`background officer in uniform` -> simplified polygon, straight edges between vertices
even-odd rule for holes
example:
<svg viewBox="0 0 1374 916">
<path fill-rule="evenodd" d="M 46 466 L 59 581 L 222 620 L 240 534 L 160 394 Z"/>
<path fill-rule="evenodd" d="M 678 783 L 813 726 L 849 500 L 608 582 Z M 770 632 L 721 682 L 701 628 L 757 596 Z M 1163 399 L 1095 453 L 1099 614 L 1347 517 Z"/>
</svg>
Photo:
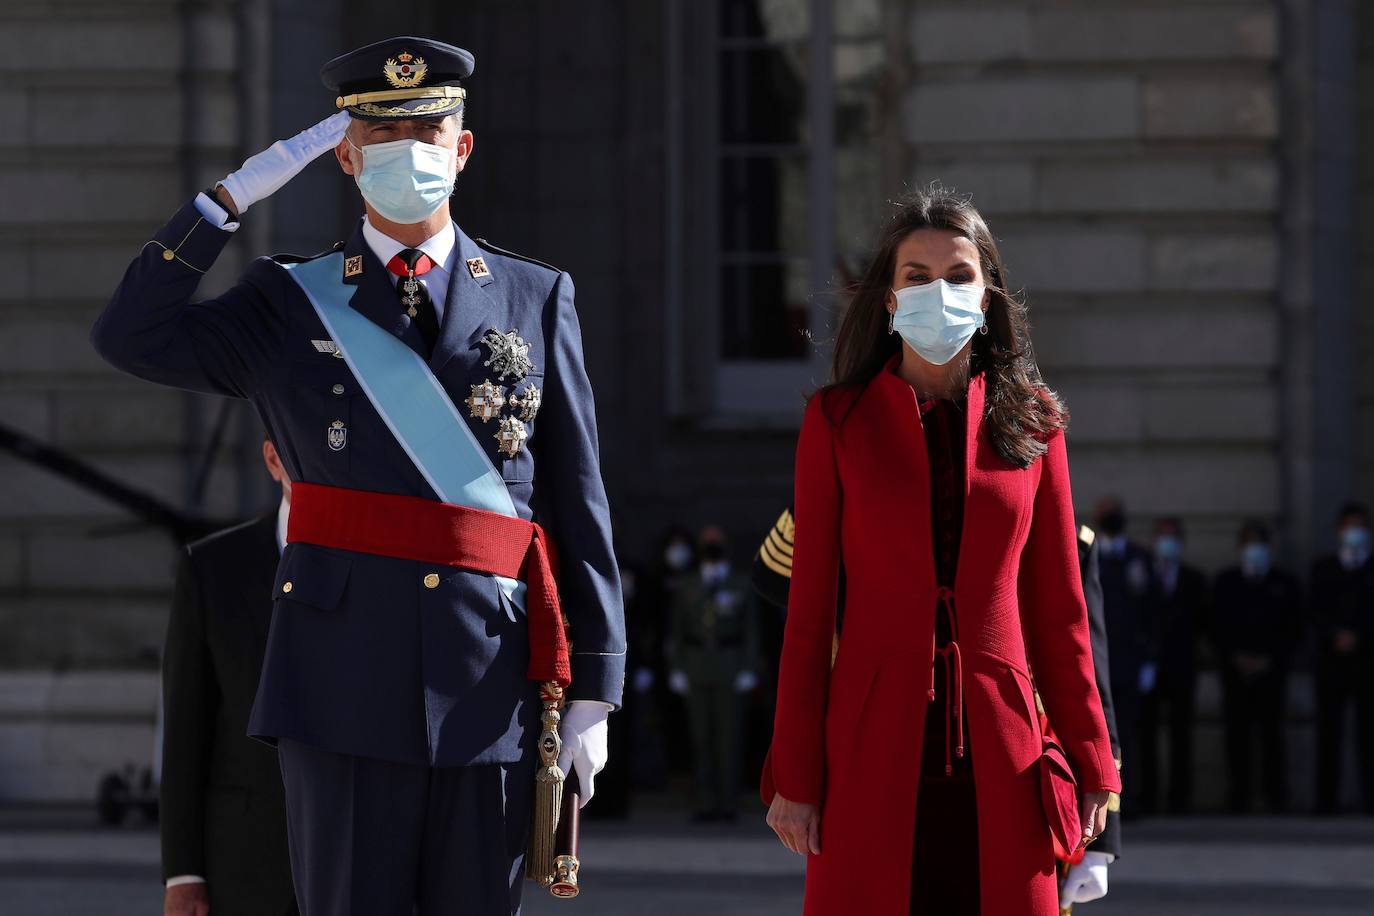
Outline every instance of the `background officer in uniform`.
<svg viewBox="0 0 1374 916">
<path fill-rule="evenodd" d="M 748 577 L 732 570 L 726 537 L 718 527 L 703 529 L 698 544 L 701 561 L 698 577 L 687 578 L 673 597 L 668 650 L 673 690 L 685 697 L 692 745 L 694 818 L 699 821 L 735 819 L 742 757 L 742 726 L 745 698 L 758 684 L 758 620 Z"/>
<path fill-rule="evenodd" d="M 1157 675 L 1152 690 L 1142 696 L 1139 756 L 1133 760 L 1139 794 L 1132 800 L 1146 813 L 1154 813 L 1159 802 L 1161 724 L 1167 722 L 1168 746 L 1168 811 L 1172 814 L 1186 813 L 1192 806 L 1193 738 L 1198 640 L 1204 628 L 1209 598 L 1208 580 L 1202 571 L 1183 561 L 1185 534 L 1181 519 L 1170 517 L 1160 519 L 1155 526 L 1152 575 L 1145 603 L 1151 627 L 1158 635 Z"/>
<path fill-rule="evenodd" d="M 291 483 L 270 441 L 265 441 L 262 452 L 269 472 L 283 487 L 277 512 L 207 537 L 190 545 L 181 557 L 163 656 L 163 757 L 159 804 L 166 916 L 286 916 L 297 912 L 288 856 L 285 804 L 278 758 L 269 746 L 247 737 L 249 713 L 256 693 L 272 611 L 273 579 L 285 540 Z"/>
<path fill-rule="evenodd" d="M 1156 637 L 1146 603 L 1151 579 L 1149 552 L 1126 536 L 1126 510 L 1119 499 L 1109 496 L 1100 502 L 1095 513 L 1099 568 L 1111 672 L 1111 687 L 1122 757 L 1126 761 L 1123 776 L 1125 812 L 1129 817 L 1141 813 L 1133 807 L 1134 777 L 1131 768 L 1138 754 L 1142 696 L 1153 690 L 1156 673 Z"/>
<path fill-rule="evenodd" d="M 1223 571 L 1216 577 L 1212 634 L 1222 679 L 1225 722 L 1229 806 L 1233 813 L 1249 813 L 1252 802 L 1252 777 L 1257 759 L 1263 774 L 1263 792 L 1272 814 L 1282 812 L 1287 808 L 1286 762 L 1284 730 L 1288 669 L 1300 629 L 1301 594 L 1297 579 L 1274 566 L 1269 528 L 1257 520 L 1243 524 L 1238 537 L 1239 563 Z"/>
<path fill-rule="evenodd" d="M 1312 606 L 1315 629 L 1315 671 L 1317 710 L 1316 812 L 1330 815 L 1338 809 L 1347 708 L 1353 700 L 1356 713 L 1357 764 L 1364 813 L 1374 815 L 1374 561 L 1371 557 L 1370 514 L 1364 505 L 1351 502 L 1342 507 L 1337 522 L 1338 550 L 1318 560 L 1312 572 Z"/>
<path fill-rule="evenodd" d="M 384 528 L 391 543 L 371 553 L 289 538 L 272 588 L 277 602 L 249 731 L 278 744 L 285 786 L 294 884 L 304 916 L 466 913 L 507 914 L 518 911 L 534 793 L 542 672 L 567 663 L 572 683 L 562 721 L 563 767 L 575 767 L 584 802 L 594 794 L 594 776 L 606 762 L 606 715 L 620 700 L 624 671 L 624 618 L 599 457 L 593 394 L 585 370 L 571 278 L 566 273 L 468 238 L 449 218 L 448 198 L 475 145 L 461 118 L 473 56 L 461 48 L 424 38 L 402 37 L 372 44 L 327 63 L 321 75 L 340 113 L 259 154 L 187 205 L 143 246 L 91 333 L 95 348 L 116 367 L 155 382 L 252 400 L 294 485 L 291 525 L 326 541 L 334 530 L 359 537 Z M 432 424 L 466 424 L 475 457 L 503 482 L 512 510 L 501 530 L 528 532 L 536 519 L 560 551 L 559 599 L 574 644 L 568 665 L 540 563 L 527 577 L 537 604 L 487 570 L 425 559 L 389 510 L 368 526 L 359 513 L 307 513 L 309 492 L 321 507 L 357 504 L 364 496 L 415 517 L 472 520 L 473 512 L 440 505 L 437 486 L 353 371 L 303 286 L 313 276 L 321 291 L 405 345 L 375 350 L 381 372 L 418 372 L 456 407 L 424 418 Z M 331 150 L 362 193 L 366 214 L 346 243 L 288 270 L 298 257 L 258 258 L 232 289 L 193 304 L 194 289 L 251 205 L 269 195 L 318 155 Z M 462 539 L 438 546 L 457 554 Z"/>
</svg>

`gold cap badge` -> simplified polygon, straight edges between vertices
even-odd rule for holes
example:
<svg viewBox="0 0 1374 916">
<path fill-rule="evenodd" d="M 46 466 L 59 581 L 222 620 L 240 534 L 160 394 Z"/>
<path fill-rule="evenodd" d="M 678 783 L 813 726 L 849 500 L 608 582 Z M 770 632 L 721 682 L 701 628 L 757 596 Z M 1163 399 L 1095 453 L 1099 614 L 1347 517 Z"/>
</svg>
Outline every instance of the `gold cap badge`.
<svg viewBox="0 0 1374 916">
<path fill-rule="evenodd" d="M 415 56 L 408 52 L 403 52 L 396 57 L 387 59 L 382 72 L 389 84 L 395 88 L 411 88 L 419 85 L 427 74 L 428 68 L 423 58 Z"/>
</svg>

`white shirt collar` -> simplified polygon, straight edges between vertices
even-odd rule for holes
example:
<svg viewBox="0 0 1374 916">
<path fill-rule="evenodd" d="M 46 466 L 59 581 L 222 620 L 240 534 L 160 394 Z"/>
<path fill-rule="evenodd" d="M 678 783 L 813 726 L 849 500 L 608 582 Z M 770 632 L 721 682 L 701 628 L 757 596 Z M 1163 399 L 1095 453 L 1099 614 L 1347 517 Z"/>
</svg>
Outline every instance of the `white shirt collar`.
<svg viewBox="0 0 1374 916">
<path fill-rule="evenodd" d="M 451 219 L 444 228 L 421 244 L 418 248 L 431 258 L 439 268 L 451 273 L 451 263 L 456 243 L 456 231 Z M 365 241 L 384 266 L 388 264 L 393 257 L 408 246 L 386 235 L 371 224 L 368 218 L 364 217 L 362 229 Z"/>
<path fill-rule="evenodd" d="M 277 516 L 276 534 L 279 551 L 283 551 L 286 544 L 287 531 L 289 512 L 289 504 L 284 495 L 278 507 Z"/>
</svg>

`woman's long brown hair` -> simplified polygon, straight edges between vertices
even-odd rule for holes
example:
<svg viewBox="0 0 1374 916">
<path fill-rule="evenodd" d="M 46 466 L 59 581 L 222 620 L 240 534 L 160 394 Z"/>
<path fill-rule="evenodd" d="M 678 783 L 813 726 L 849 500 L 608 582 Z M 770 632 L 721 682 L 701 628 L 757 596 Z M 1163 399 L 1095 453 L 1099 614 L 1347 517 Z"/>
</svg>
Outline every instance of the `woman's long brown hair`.
<svg viewBox="0 0 1374 916">
<path fill-rule="evenodd" d="M 953 231 L 973 242 L 979 251 L 983 278 L 990 295 L 986 321 L 988 333 L 973 336 L 970 373 L 985 372 L 987 381 L 984 414 L 990 437 L 999 454 L 1015 467 L 1027 468 L 1046 451 L 1046 441 L 1053 432 L 1067 427 L 1068 413 L 1060 398 L 1044 384 L 1033 355 L 1025 299 L 1008 291 L 1001 255 L 986 223 L 969 198 L 937 187 L 901 199 L 883 231 L 875 255 L 856 287 L 836 338 L 831 383 L 824 391 L 865 387 L 901 348 L 901 336 L 888 333 L 887 297 L 892 284 L 897 246 L 914 231 L 927 228 Z"/>
</svg>

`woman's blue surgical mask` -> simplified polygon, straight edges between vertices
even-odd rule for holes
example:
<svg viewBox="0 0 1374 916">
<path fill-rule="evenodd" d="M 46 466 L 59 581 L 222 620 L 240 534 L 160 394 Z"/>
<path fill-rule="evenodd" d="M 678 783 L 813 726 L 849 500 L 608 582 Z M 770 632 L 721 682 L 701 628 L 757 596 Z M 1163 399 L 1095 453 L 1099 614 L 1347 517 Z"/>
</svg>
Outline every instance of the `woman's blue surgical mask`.
<svg viewBox="0 0 1374 916">
<path fill-rule="evenodd" d="M 349 145 L 362 154 L 364 165 L 354 178 L 365 200 L 384 218 L 400 224 L 413 224 L 423 221 L 444 205 L 453 190 L 455 181 L 455 150 L 412 139 L 403 139 L 358 147 L 349 140 Z"/>
<path fill-rule="evenodd" d="M 930 283 L 893 290 L 897 306 L 893 315 L 892 327 L 923 359 L 935 365 L 944 365 L 954 358 L 985 323 L 985 317 L 981 306 L 985 288 L 979 284 L 950 284 L 941 278 Z"/>
</svg>

